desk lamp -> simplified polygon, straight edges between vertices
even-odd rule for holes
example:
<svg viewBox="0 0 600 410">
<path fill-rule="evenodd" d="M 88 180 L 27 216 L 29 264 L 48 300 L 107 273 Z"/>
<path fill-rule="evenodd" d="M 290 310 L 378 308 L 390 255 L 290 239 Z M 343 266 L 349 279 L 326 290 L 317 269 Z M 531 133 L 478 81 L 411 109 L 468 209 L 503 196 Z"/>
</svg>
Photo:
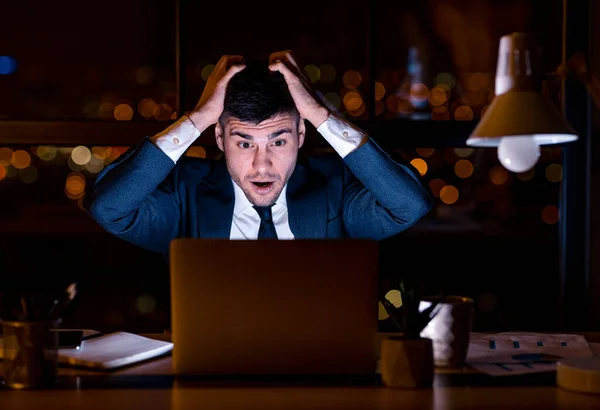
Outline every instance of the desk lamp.
<svg viewBox="0 0 600 410">
<path fill-rule="evenodd" d="M 495 82 L 495 91 L 496 95 L 466 142 L 470 147 L 497 147 L 497 155 L 502 165 L 510 171 L 518 173 L 525 172 L 532 168 L 538 161 L 541 145 L 559 144 L 574 141 L 579 139 L 559 110 L 542 92 L 542 72 L 540 68 L 538 47 L 533 38 L 525 33 L 515 33 L 501 37 L 500 41 Z"/>
</svg>

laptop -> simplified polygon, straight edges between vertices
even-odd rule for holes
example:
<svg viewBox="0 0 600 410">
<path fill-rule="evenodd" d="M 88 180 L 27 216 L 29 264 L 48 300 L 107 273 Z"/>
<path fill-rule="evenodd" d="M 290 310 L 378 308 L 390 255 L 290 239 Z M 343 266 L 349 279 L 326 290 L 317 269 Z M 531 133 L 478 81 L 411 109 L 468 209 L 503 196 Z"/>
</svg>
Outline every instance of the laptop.
<svg viewBox="0 0 600 410">
<path fill-rule="evenodd" d="M 377 285 L 378 281 L 378 243 L 370 240 L 242 240 L 179 238 L 172 241 L 170 248 L 171 317 L 173 347 L 173 370 L 175 375 L 235 376 L 254 375 L 343 375 L 368 376 L 376 373 L 376 341 L 378 317 Z"/>
</svg>

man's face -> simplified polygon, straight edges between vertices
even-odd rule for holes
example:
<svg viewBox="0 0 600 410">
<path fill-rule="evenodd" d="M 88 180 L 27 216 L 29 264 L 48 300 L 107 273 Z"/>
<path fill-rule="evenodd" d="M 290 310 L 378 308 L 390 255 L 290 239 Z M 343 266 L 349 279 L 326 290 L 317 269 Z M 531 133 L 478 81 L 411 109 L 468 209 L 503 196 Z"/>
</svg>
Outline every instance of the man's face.
<svg viewBox="0 0 600 410">
<path fill-rule="evenodd" d="M 229 118 L 224 125 L 223 130 L 218 122 L 215 129 L 217 146 L 224 152 L 227 168 L 232 178 L 243 191 L 251 203 L 258 206 L 269 206 L 274 204 L 291 175 L 296 164 L 298 151 L 304 142 L 305 130 L 304 120 L 302 118 L 298 126 L 295 116 L 288 114 L 281 114 L 256 125 L 242 122 L 234 118 Z"/>
</svg>

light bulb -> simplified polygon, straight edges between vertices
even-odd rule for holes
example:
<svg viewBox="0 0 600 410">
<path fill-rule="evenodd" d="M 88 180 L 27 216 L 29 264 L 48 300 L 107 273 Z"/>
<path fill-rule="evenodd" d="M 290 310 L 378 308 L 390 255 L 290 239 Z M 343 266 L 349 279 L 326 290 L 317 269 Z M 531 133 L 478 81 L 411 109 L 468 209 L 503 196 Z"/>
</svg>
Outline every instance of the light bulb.
<svg viewBox="0 0 600 410">
<path fill-rule="evenodd" d="M 533 136 L 513 136 L 502 138 L 498 146 L 497 151 L 498 158 L 503 166 L 510 171 L 517 173 L 525 172 L 534 167 L 537 162 L 540 155 L 540 147 L 535 140 Z"/>
</svg>

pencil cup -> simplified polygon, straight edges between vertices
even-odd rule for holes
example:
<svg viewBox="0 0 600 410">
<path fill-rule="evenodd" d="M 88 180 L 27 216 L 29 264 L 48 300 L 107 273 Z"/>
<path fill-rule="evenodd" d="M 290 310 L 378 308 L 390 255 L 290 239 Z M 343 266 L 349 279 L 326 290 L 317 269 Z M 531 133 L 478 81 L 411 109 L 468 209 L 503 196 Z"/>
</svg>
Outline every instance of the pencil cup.
<svg viewBox="0 0 600 410">
<path fill-rule="evenodd" d="M 52 322 L 25 322 L 9 321 L 2 323 L 3 336 L 0 340 L 2 344 L 2 373 L 4 385 L 14 389 L 27 389 L 53 387 L 56 381 L 58 362 L 57 358 L 58 338 L 58 332 L 53 332 L 49 330 L 54 327 Z"/>
<path fill-rule="evenodd" d="M 459 296 L 446 296 L 443 302 L 438 304 L 434 310 L 435 316 L 428 324 L 421 333 L 421 337 L 429 338 L 433 341 L 434 363 L 436 367 L 458 368 L 464 366 L 468 350 L 470 335 L 472 328 L 473 300 L 471 298 Z M 431 305 L 431 301 L 438 298 L 426 298 L 420 302 L 419 310 L 423 310 Z"/>
</svg>

